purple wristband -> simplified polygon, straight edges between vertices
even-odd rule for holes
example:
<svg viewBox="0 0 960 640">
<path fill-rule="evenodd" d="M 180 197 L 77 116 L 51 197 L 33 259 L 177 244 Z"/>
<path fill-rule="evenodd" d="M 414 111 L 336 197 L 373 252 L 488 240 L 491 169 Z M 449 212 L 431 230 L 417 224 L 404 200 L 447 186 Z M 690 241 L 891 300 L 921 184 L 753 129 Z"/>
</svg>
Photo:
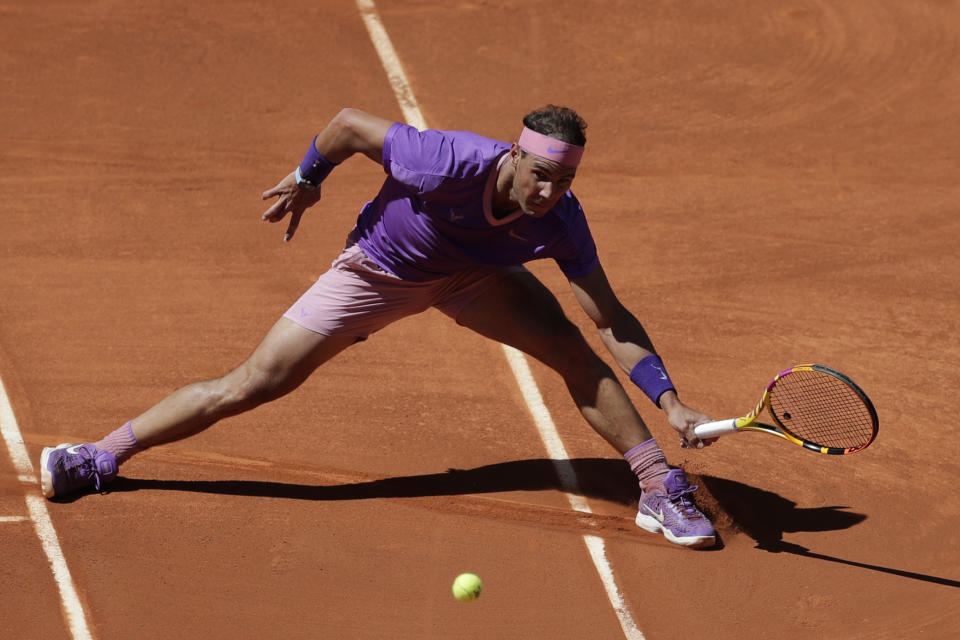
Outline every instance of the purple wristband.
<svg viewBox="0 0 960 640">
<path fill-rule="evenodd" d="M 337 163 L 332 163 L 316 150 L 316 136 L 311 143 L 304 157 L 299 166 L 299 171 L 298 175 L 299 179 L 308 183 L 314 187 L 318 187 L 334 168 Z"/>
<path fill-rule="evenodd" d="M 661 358 L 654 354 L 645 357 L 638 362 L 630 372 L 630 379 L 659 407 L 659 397 L 664 393 L 671 390 L 675 391 L 675 387 L 666 372 Z"/>
</svg>

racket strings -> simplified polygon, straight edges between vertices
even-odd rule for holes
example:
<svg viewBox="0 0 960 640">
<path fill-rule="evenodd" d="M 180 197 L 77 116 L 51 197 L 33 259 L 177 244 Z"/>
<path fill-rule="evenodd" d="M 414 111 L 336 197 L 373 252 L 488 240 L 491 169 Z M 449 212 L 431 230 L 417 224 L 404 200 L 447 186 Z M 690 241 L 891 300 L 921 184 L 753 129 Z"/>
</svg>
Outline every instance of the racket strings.
<svg viewBox="0 0 960 640">
<path fill-rule="evenodd" d="M 830 374 L 816 370 L 794 371 L 778 380 L 770 394 L 770 408 L 781 426 L 800 438 L 824 447 L 853 448 L 865 446 L 874 436 L 875 424 L 873 415 L 859 393 L 842 380 Z"/>
</svg>

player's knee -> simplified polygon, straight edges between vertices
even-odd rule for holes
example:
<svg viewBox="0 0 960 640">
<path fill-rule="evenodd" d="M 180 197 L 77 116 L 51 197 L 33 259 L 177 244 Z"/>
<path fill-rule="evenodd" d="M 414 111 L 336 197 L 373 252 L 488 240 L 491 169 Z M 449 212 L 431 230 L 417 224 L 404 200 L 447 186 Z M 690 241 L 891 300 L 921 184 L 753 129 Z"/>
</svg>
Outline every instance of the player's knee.
<svg viewBox="0 0 960 640">
<path fill-rule="evenodd" d="M 280 376 L 276 373 L 257 367 L 245 364 L 221 380 L 220 397 L 220 404 L 226 410 L 232 412 L 247 410 L 273 400 L 282 395 L 279 384 Z"/>
<path fill-rule="evenodd" d="M 567 323 L 544 337 L 544 346 L 547 354 L 546 359 L 548 365 L 562 375 L 565 379 L 571 376 L 578 376 L 595 371 L 598 364 L 603 365 L 602 361 L 590 347 L 577 327 L 571 323 Z"/>
</svg>

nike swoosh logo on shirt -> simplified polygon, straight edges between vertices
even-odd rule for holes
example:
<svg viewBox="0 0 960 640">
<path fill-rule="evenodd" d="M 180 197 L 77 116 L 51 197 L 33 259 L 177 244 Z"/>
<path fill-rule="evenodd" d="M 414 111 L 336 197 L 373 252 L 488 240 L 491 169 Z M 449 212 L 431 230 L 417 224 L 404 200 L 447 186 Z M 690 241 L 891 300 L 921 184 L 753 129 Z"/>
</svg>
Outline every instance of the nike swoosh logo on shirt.
<svg viewBox="0 0 960 640">
<path fill-rule="evenodd" d="M 508 234 L 509 236 L 521 241 L 525 241 L 528 239 L 518 234 L 517 233 L 515 229 L 511 229 Z"/>
</svg>

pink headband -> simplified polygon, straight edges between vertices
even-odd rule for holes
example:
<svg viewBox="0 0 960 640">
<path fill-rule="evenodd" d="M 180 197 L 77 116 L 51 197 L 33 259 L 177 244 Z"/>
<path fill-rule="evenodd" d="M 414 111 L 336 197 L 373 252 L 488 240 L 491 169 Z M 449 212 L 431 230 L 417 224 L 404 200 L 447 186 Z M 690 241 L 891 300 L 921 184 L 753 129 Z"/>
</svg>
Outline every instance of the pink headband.
<svg viewBox="0 0 960 640">
<path fill-rule="evenodd" d="M 579 164 L 584 151 L 584 147 L 567 143 L 539 133 L 528 128 L 524 127 L 519 139 L 518 144 L 523 151 L 545 158 L 567 167 L 576 168 Z"/>
</svg>

